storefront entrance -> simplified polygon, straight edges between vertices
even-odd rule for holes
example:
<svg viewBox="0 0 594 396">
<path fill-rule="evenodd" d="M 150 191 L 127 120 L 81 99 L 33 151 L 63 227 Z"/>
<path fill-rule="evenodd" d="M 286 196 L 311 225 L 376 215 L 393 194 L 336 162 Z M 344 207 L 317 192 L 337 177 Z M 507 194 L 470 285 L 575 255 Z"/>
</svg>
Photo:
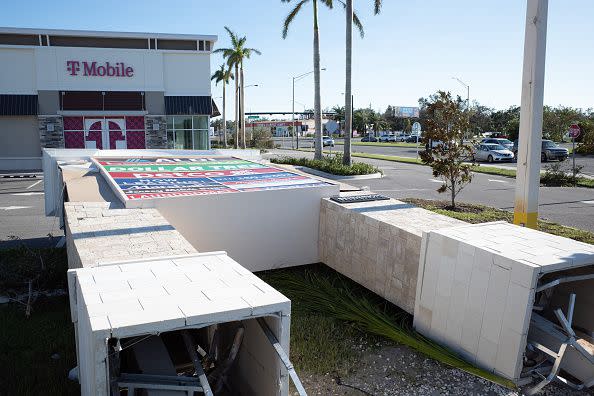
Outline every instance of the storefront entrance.
<svg viewBox="0 0 594 396">
<path fill-rule="evenodd" d="M 109 119 L 107 118 L 99 119 L 88 118 L 84 120 L 85 126 L 85 148 L 94 149 L 126 149 L 125 123 L 123 119 Z"/>
<path fill-rule="evenodd" d="M 102 117 L 86 117 L 64 117 L 64 139 L 66 148 L 109 149 L 146 149 L 145 142 L 144 117 L 140 116 Z"/>
</svg>

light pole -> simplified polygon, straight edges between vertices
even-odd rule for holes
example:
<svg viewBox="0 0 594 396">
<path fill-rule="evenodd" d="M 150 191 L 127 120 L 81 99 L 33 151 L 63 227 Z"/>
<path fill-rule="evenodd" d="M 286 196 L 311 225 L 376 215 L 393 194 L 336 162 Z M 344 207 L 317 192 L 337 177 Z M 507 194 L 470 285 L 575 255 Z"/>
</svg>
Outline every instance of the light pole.
<svg viewBox="0 0 594 396">
<path fill-rule="evenodd" d="M 460 79 L 456 77 L 451 78 L 457 81 L 467 89 L 467 94 L 466 107 L 468 122 L 468 128 L 470 128 L 470 111 L 469 92 L 469 85 L 464 82 Z M 467 130 L 466 134 L 466 138 L 469 138 L 469 130 Z"/>
<path fill-rule="evenodd" d="M 514 224 L 537 229 L 542 134 L 544 83 L 546 51 L 548 0 L 527 0 L 525 35 L 520 118 L 518 145 L 516 185 L 514 212 Z"/>
<path fill-rule="evenodd" d="M 315 72 L 313 71 L 309 71 L 311 72 L 304 73 L 300 75 L 292 77 L 292 122 L 293 132 L 295 133 L 296 137 L 296 147 L 298 150 L 299 146 L 299 139 L 298 141 L 299 133 L 296 132 L 295 126 L 295 108 L 294 110 L 295 104 L 295 82 L 300 80 L 305 77 Z M 322 72 L 326 70 L 326 68 L 321 68 Z"/>
</svg>

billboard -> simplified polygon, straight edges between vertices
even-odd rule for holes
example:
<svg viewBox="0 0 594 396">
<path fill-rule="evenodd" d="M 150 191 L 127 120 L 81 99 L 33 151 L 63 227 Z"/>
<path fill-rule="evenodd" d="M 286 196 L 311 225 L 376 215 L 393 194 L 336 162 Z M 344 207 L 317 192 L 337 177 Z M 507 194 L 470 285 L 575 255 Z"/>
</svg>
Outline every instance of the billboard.
<svg viewBox="0 0 594 396">
<path fill-rule="evenodd" d="M 279 169 L 263 164 L 231 157 L 189 157 L 187 158 L 131 158 L 99 159 L 95 161 L 109 177 L 126 200 L 135 200 L 182 196 L 192 196 L 235 193 L 240 192 L 326 186 L 328 184 L 309 177 Z"/>
<path fill-rule="evenodd" d="M 395 111 L 395 117 L 408 118 L 418 118 L 419 116 L 419 108 L 417 107 L 401 107 L 398 106 L 394 107 Z"/>
</svg>

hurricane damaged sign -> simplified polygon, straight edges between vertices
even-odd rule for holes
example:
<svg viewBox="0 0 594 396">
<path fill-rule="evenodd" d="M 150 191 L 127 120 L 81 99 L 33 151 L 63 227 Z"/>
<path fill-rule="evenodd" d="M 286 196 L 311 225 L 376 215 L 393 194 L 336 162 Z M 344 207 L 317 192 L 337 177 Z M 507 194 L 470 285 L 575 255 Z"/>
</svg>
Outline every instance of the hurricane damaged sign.
<svg viewBox="0 0 594 396">
<path fill-rule="evenodd" d="M 194 157 L 190 158 L 124 158 L 100 160 L 96 161 L 110 177 L 127 200 L 135 200 L 182 196 L 194 196 L 233 193 L 240 192 L 312 187 L 327 185 L 324 182 L 305 176 L 288 172 L 259 163 L 231 157 Z"/>
</svg>

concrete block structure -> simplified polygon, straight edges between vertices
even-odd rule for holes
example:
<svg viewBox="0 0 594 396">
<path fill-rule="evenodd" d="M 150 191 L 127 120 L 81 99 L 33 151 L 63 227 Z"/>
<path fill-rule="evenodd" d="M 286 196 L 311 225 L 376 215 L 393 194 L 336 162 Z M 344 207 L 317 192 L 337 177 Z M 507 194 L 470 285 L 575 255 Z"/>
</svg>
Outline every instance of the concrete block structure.
<svg viewBox="0 0 594 396">
<path fill-rule="evenodd" d="M 69 265 L 71 269 L 94 266 L 100 262 L 107 262 L 163 256 L 173 256 L 198 252 L 156 209 L 124 209 L 107 202 L 65 202 L 65 230 Z"/>
<path fill-rule="evenodd" d="M 451 348 L 463 356 L 470 362 L 518 383 L 522 373 L 522 360 L 534 321 L 533 307 L 539 315 L 547 316 L 551 322 L 556 321 L 552 313 L 558 306 L 566 313 L 569 294 L 575 292 L 577 297 L 573 324 L 587 332 L 594 331 L 594 322 L 591 309 L 594 296 L 594 283 L 592 279 L 563 284 L 545 292 L 542 288 L 548 282 L 581 274 L 594 274 L 594 246 L 503 222 L 495 222 L 445 228 L 424 232 L 423 237 L 414 311 L 414 326 L 421 333 Z"/>
<path fill-rule="evenodd" d="M 462 225 L 466 223 L 434 213 L 394 199 L 378 201 L 346 204 L 340 204 L 325 197 L 322 201 L 320 212 L 320 232 L 319 245 L 321 261 L 337 271 L 378 294 L 410 313 L 414 311 L 422 233 L 430 230 Z M 360 192 L 341 195 L 360 195 Z"/>
<path fill-rule="evenodd" d="M 77 350 L 82 395 L 110 395 L 110 389 L 117 389 L 130 365 L 125 363 L 134 356 L 125 357 L 141 343 L 159 337 L 174 336 L 178 331 L 191 330 L 208 339 L 208 330 L 215 326 L 222 330 L 229 326 L 241 325 L 244 330 L 243 341 L 230 377 L 231 393 L 250 395 L 288 395 L 288 376 L 274 349 L 256 322 L 256 318 L 263 318 L 285 351 L 289 352 L 290 301 L 285 297 L 222 252 L 206 253 L 123 262 L 69 270 L 68 279 L 72 317 L 78 337 Z M 113 360 L 115 355 L 120 357 L 117 365 Z M 157 359 L 169 359 L 166 354 Z"/>
</svg>

